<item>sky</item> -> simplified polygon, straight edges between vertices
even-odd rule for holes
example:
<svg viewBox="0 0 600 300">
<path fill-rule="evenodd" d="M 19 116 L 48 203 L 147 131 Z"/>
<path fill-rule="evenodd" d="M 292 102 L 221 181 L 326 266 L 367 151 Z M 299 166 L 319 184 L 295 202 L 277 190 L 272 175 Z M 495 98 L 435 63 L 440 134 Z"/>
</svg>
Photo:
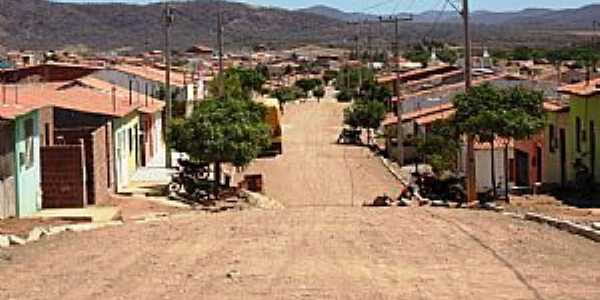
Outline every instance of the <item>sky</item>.
<svg viewBox="0 0 600 300">
<path fill-rule="evenodd" d="M 350 12 L 360 12 L 378 14 L 389 14 L 397 12 L 414 12 L 416 13 L 429 10 L 438 10 L 442 9 L 444 0 L 236 0 L 239 2 L 246 2 L 252 4 L 264 6 L 272 6 L 295 9 L 307 7 L 320 4 L 330 6 Z M 600 5 L 600 1 L 588 0 L 470 0 L 472 10 L 513 11 L 528 8 L 575 8 L 595 3 Z M 139 3 L 158 2 L 155 0 L 93 0 L 89 1 L 85 0 L 59 0 L 62 2 L 118 2 Z M 452 0 L 456 3 L 462 1 L 458 0 Z"/>
</svg>

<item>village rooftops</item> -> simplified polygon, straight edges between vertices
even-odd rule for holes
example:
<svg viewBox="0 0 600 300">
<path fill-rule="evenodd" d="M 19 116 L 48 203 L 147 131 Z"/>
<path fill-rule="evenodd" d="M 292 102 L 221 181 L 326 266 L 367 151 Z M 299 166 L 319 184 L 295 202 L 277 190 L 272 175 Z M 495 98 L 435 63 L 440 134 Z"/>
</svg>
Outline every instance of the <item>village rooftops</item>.
<svg viewBox="0 0 600 300">
<path fill-rule="evenodd" d="M 137 105 L 140 105 L 139 110 L 144 113 L 152 113 L 157 112 L 162 110 L 164 106 L 164 102 L 159 100 L 155 98 L 150 95 L 147 95 L 137 92 L 134 90 L 129 91 L 128 89 L 118 86 L 112 84 L 108 82 L 95 78 L 91 76 L 87 76 L 76 80 L 73 82 L 82 86 L 95 89 L 100 91 L 106 93 L 112 92 L 113 88 L 120 97 L 124 95 L 128 98 L 131 97 L 131 101 Z"/>
<path fill-rule="evenodd" d="M 403 114 L 402 117 L 402 122 L 405 123 L 415 121 L 419 124 L 418 120 L 422 119 L 420 126 L 431 120 L 430 116 L 436 116 L 432 119 L 436 119 L 436 117 L 442 117 L 444 116 L 448 117 L 455 112 L 454 108 L 452 103 L 446 103 L 440 105 Z M 389 115 L 384 122 L 383 125 L 386 126 L 397 124 L 398 120 L 397 116 Z"/>
<path fill-rule="evenodd" d="M 453 66 L 445 65 L 436 66 L 420 69 L 418 69 L 398 74 L 391 74 L 378 77 L 377 80 L 378 83 L 386 83 L 393 82 L 398 79 L 401 81 L 408 81 L 419 80 L 435 75 L 451 72 L 457 70 L 457 68 Z"/>
<path fill-rule="evenodd" d="M 114 92 L 107 92 L 96 89 L 80 86 L 73 82 L 58 83 L 6 85 L 6 97 L 1 100 L 7 106 L 13 106 L 21 110 L 26 109 L 33 110 L 38 108 L 51 106 L 69 110 L 115 117 L 123 117 L 135 111 L 145 110 L 143 103 L 136 102 L 135 99 L 130 99 L 128 94 L 119 89 Z M 152 110 L 157 110 L 158 106 L 152 108 Z M 20 112 L 17 110 L 13 115 Z"/>
<path fill-rule="evenodd" d="M 563 86 L 558 89 L 558 92 L 570 95 L 585 97 L 590 97 L 595 96 L 600 94 L 600 78 L 596 78 L 588 82 L 584 81 L 579 83 L 568 85 Z"/>
<path fill-rule="evenodd" d="M 26 114 L 30 112 L 39 109 L 45 106 L 41 104 L 37 105 L 27 104 L 22 104 L 8 103 L 4 104 L 0 102 L 0 120 L 12 120 L 18 117 Z"/>
<path fill-rule="evenodd" d="M 128 64 L 118 64 L 110 67 L 113 69 L 125 73 L 131 74 L 151 81 L 158 82 L 165 82 L 165 70 L 160 69 L 150 66 L 139 66 Z M 185 77 L 184 73 L 172 70 L 171 75 L 171 84 L 178 87 L 183 88 L 186 84 Z"/>
<path fill-rule="evenodd" d="M 546 100 L 543 104 L 544 110 L 548 112 L 567 112 L 571 109 L 568 102 L 554 99 L 555 100 Z"/>
</svg>

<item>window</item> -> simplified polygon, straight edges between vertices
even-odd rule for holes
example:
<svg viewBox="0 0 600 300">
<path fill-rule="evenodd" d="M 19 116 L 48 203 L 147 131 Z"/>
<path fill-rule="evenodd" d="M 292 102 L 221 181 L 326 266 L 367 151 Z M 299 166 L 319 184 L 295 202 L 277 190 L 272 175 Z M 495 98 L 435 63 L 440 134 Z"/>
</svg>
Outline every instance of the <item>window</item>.
<svg viewBox="0 0 600 300">
<path fill-rule="evenodd" d="M 21 166 L 25 166 L 27 168 L 31 168 L 34 163 L 34 120 L 31 118 L 27 118 L 24 123 L 25 143 L 25 150 L 21 158 L 20 156 L 21 162 Z"/>
<path fill-rule="evenodd" d="M 555 129 L 554 125 L 550 124 L 548 128 L 548 139 L 549 151 L 552 153 L 554 153 L 556 149 L 556 140 Z"/>
<path fill-rule="evenodd" d="M 128 130 L 128 137 L 129 151 L 130 153 L 133 152 L 134 146 L 133 130 L 134 129 L 130 128 Z"/>
<path fill-rule="evenodd" d="M 576 144 L 576 150 L 577 152 L 581 152 L 581 119 L 578 117 L 577 117 L 575 122 L 575 126 Z"/>
</svg>

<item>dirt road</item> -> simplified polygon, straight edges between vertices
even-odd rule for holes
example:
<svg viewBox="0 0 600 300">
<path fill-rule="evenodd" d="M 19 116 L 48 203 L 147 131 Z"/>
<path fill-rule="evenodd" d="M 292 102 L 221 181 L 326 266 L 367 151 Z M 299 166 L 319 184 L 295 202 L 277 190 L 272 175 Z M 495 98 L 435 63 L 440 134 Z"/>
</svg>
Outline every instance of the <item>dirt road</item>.
<svg viewBox="0 0 600 300">
<path fill-rule="evenodd" d="M 38 243 L 0 253 L 0 299 L 549 299 L 600 299 L 600 246 L 588 240 L 547 227 L 487 212 L 425 208 L 364 208 L 358 206 L 361 201 L 384 192 L 393 193 L 397 184 L 373 157 L 364 149 L 340 147 L 332 144 L 339 126 L 341 106 L 331 104 L 288 106 L 285 155 L 277 160 L 260 162 L 252 168 L 267 171 L 266 189 L 270 196 L 279 198 L 288 207 L 282 210 L 216 214 L 190 214 L 159 223 L 134 224 L 87 233 L 72 233 L 46 239 Z"/>
</svg>

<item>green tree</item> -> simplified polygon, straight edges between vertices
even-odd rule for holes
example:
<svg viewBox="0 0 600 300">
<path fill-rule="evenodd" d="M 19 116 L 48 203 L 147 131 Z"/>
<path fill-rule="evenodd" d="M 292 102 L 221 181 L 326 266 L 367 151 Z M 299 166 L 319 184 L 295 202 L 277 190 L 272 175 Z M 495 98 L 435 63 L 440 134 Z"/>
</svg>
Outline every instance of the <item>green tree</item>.
<svg viewBox="0 0 600 300">
<path fill-rule="evenodd" d="M 455 124 L 454 120 L 439 120 L 432 123 L 430 131 L 423 136 L 414 137 L 416 138 L 417 151 L 424 161 L 431 165 L 432 169 L 436 174 L 440 174 L 445 171 L 455 171 L 457 166 L 458 154 L 462 146 L 459 131 Z"/>
<path fill-rule="evenodd" d="M 386 111 L 386 107 L 383 103 L 372 101 L 358 101 L 344 110 L 344 123 L 353 128 L 367 129 L 368 139 L 368 144 L 370 144 L 372 139 L 371 136 L 371 130 L 375 130 L 379 128 L 385 117 Z"/>
<path fill-rule="evenodd" d="M 526 138 L 537 133 L 545 127 L 545 121 L 543 107 L 543 93 L 520 87 L 501 89 L 495 87 L 490 84 L 485 84 L 473 88 L 466 93 L 457 95 L 454 99 L 454 105 L 457 111 L 455 117 L 456 122 L 461 132 L 478 136 L 481 141 L 490 143 L 492 182 L 494 198 L 497 198 L 497 190 L 495 168 L 495 143 L 496 137 L 501 137 L 518 140 Z"/>
<path fill-rule="evenodd" d="M 216 179 L 215 184 L 215 192 L 218 193 L 222 163 L 230 163 L 237 167 L 245 166 L 258 157 L 261 152 L 270 146 L 270 131 L 268 126 L 264 121 L 266 113 L 266 106 L 252 101 L 232 99 L 212 99 L 200 102 L 190 118 L 184 120 L 180 119 L 174 121 L 168 131 L 167 140 L 171 147 L 180 152 L 186 153 L 195 161 L 215 164 Z"/>
<path fill-rule="evenodd" d="M 367 68 L 362 67 L 358 68 L 349 67 L 345 67 L 339 72 L 336 82 L 336 89 L 340 90 L 347 89 L 358 90 L 362 82 L 368 81 L 374 79 L 374 75 L 373 71 Z"/>
<path fill-rule="evenodd" d="M 252 99 L 252 92 L 256 92 L 260 93 L 265 82 L 266 82 L 266 78 L 257 70 L 233 68 L 226 70 L 223 74 L 219 74 L 209 85 L 209 92 L 214 96 L 219 95 L 219 89 L 220 81 L 224 76 L 224 98 L 233 99 Z"/>
<path fill-rule="evenodd" d="M 363 82 L 359 92 L 358 96 L 361 100 L 370 101 L 376 101 L 384 103 L 388 101 L 392 98 L 392 91 L 388 88 L 384 86 L 379 85 L 372 79 L 367 81 Z"/>
<path fill-rule="evenodd" d="M 325 85 L 328 86 L 333 79 L 337 78 L 338 74 L 338 72 L 334 70 L 326 70 L 323 75 L 322 79 Z"/>
<path fill-rule="evenodd" d="M 243 89 L 240 77 L 236 72 L 226 71 L 226 72 L 219 74 L 208 84 L 208 88 L 209 94 L 215 97 L 219 97 L 220 91 L 221 80 L 223 80 L 223 99 L 240 99 L 251 100 L 251 95 Z"/>
<path fill-rule="evenodd" d="M 561 69 L 563 62 L 563 61 L 567 59 L 567 56 L 564 50 L 560 49 L 556 49 L 549 51 L 546 53 L 546 57 L 549 61 L 555 68 L 557 73 L 557 83 L 560 84 L 561 80 Z"/>
<path fill-rule="evenodd" d="M 255 67 L 255 71 L 259 73 L 266 79 L 270 79 L 270 72 L 267 66 L 263 64 L 259 64 Z"/>
<path fill-rule="evenodd" d="M 314 89 L 313 94 L 317 99 L 319 103 L 322 97 L 323 98 L 325 95 L 325 88 L 324 90 L 323 86 L 318 86 L 318 87 Z"/>
<path fill-rule="evenodd" d="M 343 89 L 337 93 L 336 98 L 338 101 L 339 102 L 351 102 L 353 98 L 353 94 L 352 90 L 348 89 Z"/>
<path fill-rule="evenodd" d="M 303 91 L 303 96 L 306 97 L 308 96 L 308 92 L 312 91 L 314 89 L 322 83 L 321 80 L 317 79 L 301 79 L 297 81 L 296 80 L 295 86 L 299 88 Z"/>
</svg>

